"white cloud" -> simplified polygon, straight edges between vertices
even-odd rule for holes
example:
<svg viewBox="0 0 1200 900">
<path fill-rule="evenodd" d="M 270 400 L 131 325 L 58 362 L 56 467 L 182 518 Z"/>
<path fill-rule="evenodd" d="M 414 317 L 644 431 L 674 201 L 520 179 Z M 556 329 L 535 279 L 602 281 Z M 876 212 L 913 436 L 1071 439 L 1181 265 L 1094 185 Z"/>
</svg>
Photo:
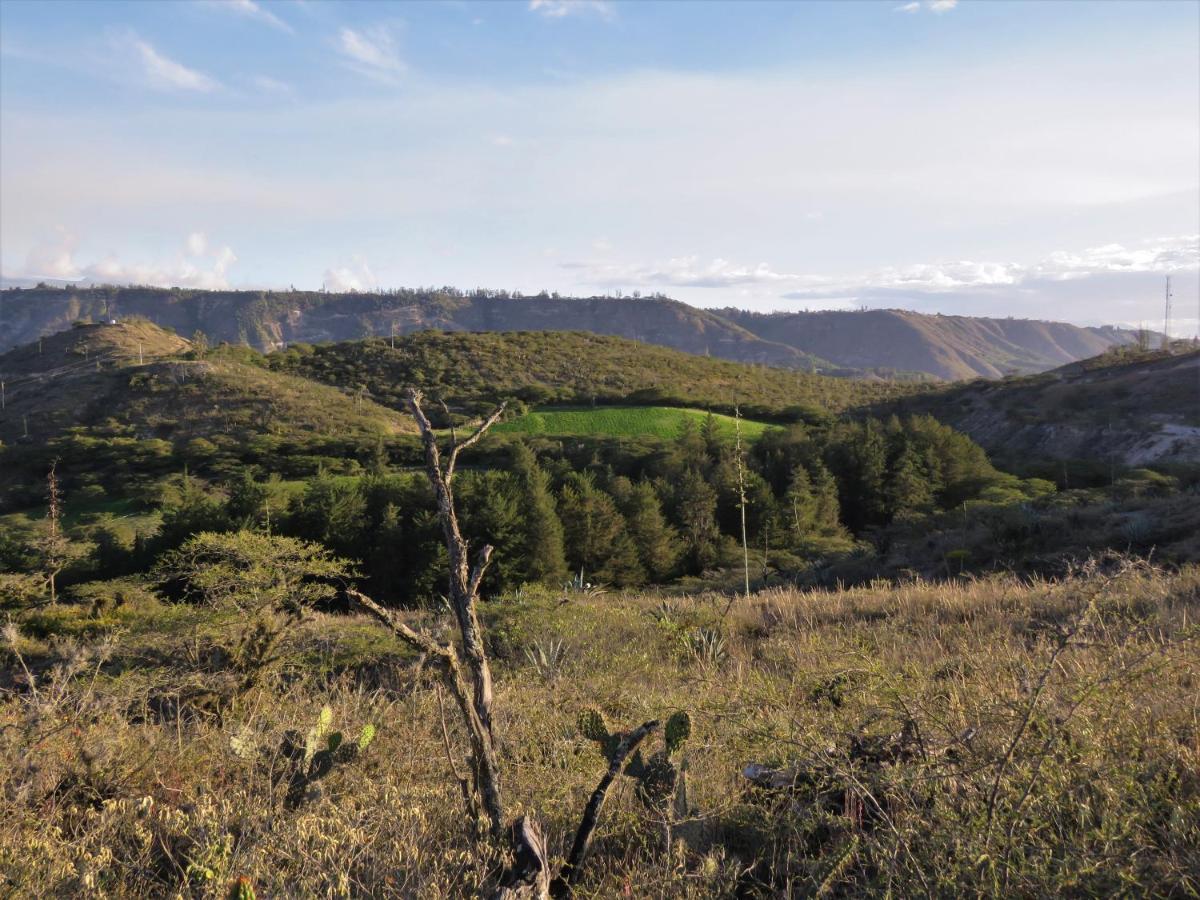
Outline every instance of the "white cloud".
<svg viewBox="0 0 1200 900">
<path fill-rule="evenodd" d="M 1149 239 L 1132 248 L 1116 243 L 1089 248 L 1077 253 L 1058 251 L 1049 255 L 1031 271 L 1034 276 L 1060 280 L 1067 280 L 1102 273 L 1130 272 L 1157 272 L 1166 274 L 1200 269 L 1200 235 L 1181 235 Z"/>
<path fill-rule="evenodd" d="M 207 236 L 202 232 L 193 232 L 188 237 L 185 246 L 188 255 L 194 257 L 204 255 L 208 245 Z"/>
<path fill-rule="evenodd" d="M 46 278 L 91 283 L 135 284 L 168 287 L 174 286 L 210 289 L 228 288 L 227 272 L 238 258 L 227 245 L 211 251 L 206 236 L 201 232 L 194 232 L 187 236 L 180 252 L 174 260 L 154 263 L 122 261 L 115 253 L 89 264 L 80 264 L 74 259 L 78 243 L 76 237 L 61 225 L 53 238 L 34 247 L 27 256 L 25 267 L 17 275 L 33 280 Z"/>
<path fill-rule="evenodd" d="M 559 19 L 574 15 L 593 15 L 606 20 L 614 19 L 616 14 L 614 6 L 607 0 L 529 0 L 529 10 L 538 13 L 547 18 Z"/>
<path fill-rule="evenodd" d="M 283 95 L 292 93 L 292 86 L 286 82 L 264 75 L 257 75 L 250 78 L 250 83 L 260 92 L 266 94 Z"/>
<path fill-rule="evenodd" d="M 215 8 L 220 8 L 267 25 L 289 34 L 294 34 L 294 28 L 255 0 L 210 0 L 205 5 Z"/>
<path fill-rule="evenodd" d="M 219 88 L 219 83 L 210 77 L 198 71 L 187 67 L 163 55 L 147 42 L 135 36 L 131 38 L 131 44 L 138 56 L 144 74 L 150 86 L 158 90 L 181 90 L 207 93 Z"/>
<path fill-rule="evenodd" d="M 899 6 L 893 7 L 893 11 L 914 14 L 924 9 L 936 14 L 941 14 L 951 11 L 957 6 L 958 0 L 922 0 L 912 0 Z"/>
<path fill-rule="evenodd" d="M 71 279 L 78 276 L 78 269 L 74 263 L 73 256 L 78 242 L 74 235 L 61 225 L 56 228 L 54 237 L 33 247 L 27 256 L 25 267 L 25 274 L 32 278 Z"/>
<path fill-rule="evenodd" d="M 788 290 L 782 297 L 809 300 L 856 296 L 864 293 L 901 291 L 934 294 L 974 289 L 1018 288 L 1036 281 L 1063 281 L 1117 273 L 1153 273 L 1194 272 L 1200 270 L 1200 235 L 1186 235 L 1148 240 L 1133 249 L 1114 243 L 1074 253 L 1056 251 L 1032 266 L 1018 263 L 962 260 L 883 267 L 861 275 L 798 274 L 779 271 L 764 263 L 744 266 L 719 257 L 706 262 L 696 255 L 676 257 L 660 262 L 641 264 L 594 261 L 561 263 L 560 268 L 577 271 L 580 283 L 602 287 L 729 288 L 744 286 L 771 286 Z M 612 249 L 607 243 L 592 245 L 596 251 Z"/>
<path fill-rule="evenodd" d="M 368 291 L 378 288 L 378 280 L 363 256 L 355 256 L 350 264 L 327 269 L 324 274 L 324 286 L 326 290 L 337 293 Z"/>
<path fill-rule="evenodd" d="M 698 256 L 690 255 L 645 265 L 627 265 L 596 262 L 569 262 L 561 264 L 563 268 L 581 270 L 583 283 L 610 287 L 641 286 L 725 288 L 738 285 L 763 284 L 806 281 L 803 276 L 780 273 L 773 270 L 765 262 L 752 266 L 735 264 L 726 259 L 716 258 L 706 263 Z M 606 242 L 597 242 L 596 249 L 602 252 L 611 248 Z"/>
<path fill-rule="evenodd" d="M 347 66 L 362 75 L 385 84 L 396 85 L 406 67 L 399 57 L 392 34 L 386 26 L 376 26 L 368 31 L 361 32 L 345 27 L 340 30 L 337 47 L 347 60 Z"/>
</svg>

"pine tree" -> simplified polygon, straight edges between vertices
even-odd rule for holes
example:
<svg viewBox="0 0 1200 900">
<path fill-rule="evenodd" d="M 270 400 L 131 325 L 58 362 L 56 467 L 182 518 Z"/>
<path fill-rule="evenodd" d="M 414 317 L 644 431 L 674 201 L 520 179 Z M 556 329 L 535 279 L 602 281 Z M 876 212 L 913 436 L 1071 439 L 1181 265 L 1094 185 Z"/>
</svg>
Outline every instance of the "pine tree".
<svg viewBox="0 0 1200 900">
<path fill-rule="evenodd" d="M 322 469 L 307 485 L 303 494 L 293 500 L 289 513 L 288 530 L 296 536 L 323 544 L 341 555 L 354 556 L 360 545 L 365 523 L 366 503 L 358 483 L 340 483 Z"/>
<path fill-rule="evenodd" d="M 911 445 L 905 442 L 889 468 L 887 487 L 886 491 L 888 516 L 893 519 L 906 519 L 929 511 L 933 505 L 933 491 L 927 475 L 923 469 L 920 458 Z"/>
<path fill-rule="evenodd" d="M 229 496 L 226 502 L 225 511 L 234 530 L 254 530 L 264 523 L 264 515 L 269 495 L 269 491 L 266 485 L 256 482 L 248 469 L 242 469 L 240 478 L 229 487 Z"/>
<path fill-rule="evenodd" d="M 624 519 L 610 496 L 597 487 L 591 473 L 575 473 L 568 478 L 562 489 L 559 507 L 563 528 L 568 562 L 573 570 L 583 570 L 585 579 L 625 586 L 642 583 L 645 577 L 636 548 L 630 536 Z"/>
<path fill-rule="evenodd" d="M 785 514 L 792 546 L 798 546 L 814 529 L 817 511 L 817 499 L 809 473 L 804 466 L 798 465 L 793 468 L 787 491 L 784 498 Z"/>
<path fill-rule="evenodd" d="M 674 571 L 682 552 L 682 545 L 676 532 L 668 523 L 663 513 L 658 496 L 652 484 L 644 481 L 632 485 L 618 496 L 618 503 L 627 523 L 629 532 L 637 548 L 642 565 L 653 582 L 663 582 L 669 579 Z"/>
<path fill-rule="evenodd" d="M 719 533 L 716 520 L 717 494 L 696 468 L 688 468 L 677 480 L 673 505 L 676 523 L 679 527 L 684 545 L 684 558 L 687 569 L 693 573 L 698 573 L 712 566 L 717 561 Z"/>
<path fill-rule="evenodd" d="M 522 580 L 530 582 L 560 584 L 566 578 L 567 570 L 563 539 L 563 527 L 556 510 L 548 476 L 540 467 L 533 452 L 523 443 L 516 443 L 512 451 L 511 471 L 516 480 L 522 516 L 520 547 Z"/>
<path fill-rule="evenodd" d="M 826 467 L 818 462 L 814 467 L 812 483 L 815 504 L 814 515 L 814 525 L 821 533 L 831 533 L 841 529 L 838 486 L 835 478 Z"/>
</svg>

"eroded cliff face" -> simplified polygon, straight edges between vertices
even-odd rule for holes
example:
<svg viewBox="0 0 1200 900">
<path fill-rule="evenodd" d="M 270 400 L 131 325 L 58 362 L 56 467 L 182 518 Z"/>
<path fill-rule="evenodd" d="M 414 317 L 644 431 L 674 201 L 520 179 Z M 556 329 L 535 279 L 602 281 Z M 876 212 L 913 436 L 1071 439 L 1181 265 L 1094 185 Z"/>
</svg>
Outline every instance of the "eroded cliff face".
<svg viewBox="0 0 1200 900">
<path fill-rule="evenodd" d="M 66 328 L 74 321 L 142 316 L 187 336 L 200 329 L 213 341 L 243 342 L 268 352 L 293 342 L 342 341 L 431 329 L 481 331 L 582 331 L 624 337 L 698 354 L 751 363 L 807 370 L 847 370 L 846 375 L 874 369 L 919 373 L 949 380 L 1038 371 L 1098 353 L 1131 337 L 1114 329 L 1090 329 L 1059 323 L 930 316 L 898 311 L 751 314 L 736 310 L 706 311 L 666 298 L 568 298 L 551 295 L 516 296 L 437 290 L 400 291 L 383 294 L 329 294 L 320 292 L 218 291 L 142 288 L 34 289 L 0 291 L 0 352 Z"/>
</svg>

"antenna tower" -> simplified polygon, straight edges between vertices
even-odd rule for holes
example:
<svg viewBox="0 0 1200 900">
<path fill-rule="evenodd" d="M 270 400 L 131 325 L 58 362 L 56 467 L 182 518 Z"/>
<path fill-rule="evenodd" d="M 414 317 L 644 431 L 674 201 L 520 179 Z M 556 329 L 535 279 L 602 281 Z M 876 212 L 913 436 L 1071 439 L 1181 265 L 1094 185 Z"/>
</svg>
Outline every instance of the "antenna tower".
<svg viewBox="0 0 1200 900">
<path fill-rule="evenodd" d="M 1166 275 L 1164 321 L 1162 349 L 1170 351 L 1170 323 L 1172 307 L 1171 277 Z"/>
</svg>

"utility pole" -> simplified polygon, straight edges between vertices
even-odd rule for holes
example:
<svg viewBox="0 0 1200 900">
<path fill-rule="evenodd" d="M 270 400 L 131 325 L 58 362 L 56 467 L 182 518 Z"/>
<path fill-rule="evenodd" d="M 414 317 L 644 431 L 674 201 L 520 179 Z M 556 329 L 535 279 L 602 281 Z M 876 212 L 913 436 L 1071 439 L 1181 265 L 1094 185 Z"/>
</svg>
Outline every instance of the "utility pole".
<svg viewBox="0 0 1200 900">
<path fill-rule="evenodd" d="M 1170 353 L 1170 324 L 1172 309 L 1172 302 L 1171 279 L 1169 275 L 1166 276 L 1164 321 L 1162 349 Z"/>
<path fill-rule="evenodd" d="M 139 365 L 143 365 L 143 347 L 141 342 L 139 340 L 138 345 L 138 357 Z"/>
<path fill-rule="evenodd" d="M 394 320 L 390 322 L 390 347 L 393 351 L 395 349 L 395 345 L 394 341 L 395 337 L 395 324 Z"/>
</svg>

